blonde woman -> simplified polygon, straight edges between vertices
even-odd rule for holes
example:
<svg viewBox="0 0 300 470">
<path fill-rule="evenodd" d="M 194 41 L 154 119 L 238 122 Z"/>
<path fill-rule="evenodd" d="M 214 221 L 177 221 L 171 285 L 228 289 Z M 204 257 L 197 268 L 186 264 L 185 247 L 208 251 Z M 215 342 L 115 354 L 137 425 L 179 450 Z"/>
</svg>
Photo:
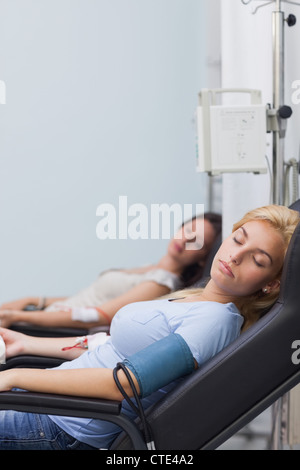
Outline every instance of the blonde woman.
<svg viewBox="0 0 300 470">
<path fill-rule="evenodd" d="M 249 328 L 273 303 L 279 294 L 281 274 L 286 251 L 292 235 L 299 222 L 299 213 L 282 206 L 271 205 L 251 211 L 234 226 L 232 234 L 223 242 L 213 261 L 210 280 L 204 288 L 195 291 L 184 290 L 169 298 L 133 303 L 122 308 L 113 319 L 111 327 L 111 337 L 103 344 L 91 351 L 85 351 L 83 343 L 68 350 L 70 339 L 34 338 L 1 328 L 0 332 L 6 344 L 8 357 L 24 353 L 37 355 L 60 356 L 71 361 L 63 363 L 59 368 L 50 370 L 24 369 L 14 369 L 0 373 L 0 391 L 6 391 L 16 387 L 32 391 L 122 400 L 122 396 L 114 379 L 116 364 L 121 362 L 129 373 L 142 399 L 143 407 L 147 408 L 176 385 L 177 380 L 199 367 L 239 336 L 241 330 Z M 36 415 L 11 411 L 0 411 L 0 449 L 87 449 L 108 448 L 120 430 L 116 425 L 98 420 L 67 417 Z M 123 369 L 118 371 L 116 376 L 128 395 L 132 397 L 132 392 Z M 133 413 L 126 401 L 123 405 L 123 412 L 131 417 Z"/>
</svg>

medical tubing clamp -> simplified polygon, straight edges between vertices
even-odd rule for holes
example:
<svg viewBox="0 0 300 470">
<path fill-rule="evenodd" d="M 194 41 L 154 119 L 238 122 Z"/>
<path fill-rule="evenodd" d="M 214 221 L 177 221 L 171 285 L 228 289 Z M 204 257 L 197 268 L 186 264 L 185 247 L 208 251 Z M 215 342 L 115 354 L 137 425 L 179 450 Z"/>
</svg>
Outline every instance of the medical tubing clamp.
<svg viewBox="0 0 300 470">
<path fill-rule="evenodd" d="M 140 419 L 142 424 L 144 439 L 146 443 L 148 450 L 155 450 L 155 446 L 150 427 L 146 419 L 143 407 L 139 396 L 131 376 L 126 366 L 122 363 L 117 363 L 116 367 L 113 370 L 113 376 L 116 384 L 119 390 L 127 402 Z M 122 386 L 119 380 L 117 373 L 120 369 L 123 371 L 130 385 L 133 392 L 134 397 L 138 406 L 135 405 Z"/>
</svg>

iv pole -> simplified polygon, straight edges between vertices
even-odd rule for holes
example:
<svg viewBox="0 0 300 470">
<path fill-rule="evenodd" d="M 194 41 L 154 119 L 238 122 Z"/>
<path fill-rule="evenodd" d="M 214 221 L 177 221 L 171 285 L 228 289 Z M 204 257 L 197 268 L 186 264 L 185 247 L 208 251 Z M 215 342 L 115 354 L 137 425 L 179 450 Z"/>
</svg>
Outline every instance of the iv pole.
<svg viewBox="0 0 300 470">
<path fill-rule="evenodd" d="M 291 117 L 293 111 L 290 107 L 284 104 L 284 47 L 285 43 L 284 38 L 284 22 L 287 21 L 288 26 L 294 26 L 296 23 L 296 17 L 290 14 L 286 20 L 284 18 L 284 13 L 281 9 L 282 2 L 293 4 L 299 6 L 300 4 L 293 1 L 285 0 L 272 0 L 256 8 L 253 13 L 254 14 L 261 8 L 275 2 L 275 10 L 272 14 L 273 61 L 273 107 L 268 110 L 268 132 L 272 132 L 273 136 L 273 151 L 272 155 L 273 161 L 273 176 L 272 203 L 284 205 L 284 140 L 286 132 L 287 123 L 287 119 Z M 253 0 L 242 0 L 242 4 L 248 5 Z"/>
<path fill-rule="evenodd" d="M 270 113 L 272 123 L 271 128 L 273 135 L 273 203 L 283 205 L 284 203 L 284 140 L 286 132 L 287 120 L 292 114 L 292 109 L 288 106 L 284 105 L 284 48 L 285 44 L 284 35 L 284 13 L 281 9 L 281 0 L 276 0 L 276 8 L 272 15 L 273 53 L 273 109 Z M 287 20 L 288 25 L 293 26 L 296 22 L 294 15 L 290 15 Z M 276 115 L 275 122 L 273 121 Z"/>
<path fill-rule="evenodd" d="M 283 204 L 283 185 L 284 177 L 283 173 L 284 165 L 284 150 L 285 124 L 280 114 L 280 110 L 284 103 L 284 15 L 281 10 L 281 0 L 276 0 L 276 11 L 273 12 L 273 108 L 277 113 L 277 120 L 278 124 L 273 131 L 273 203 L 278 204 Z"/>
<path fill-rule="evenodd" d="M 287 119 L 290 118 L 293 112 L 291 107 L 284 104 L 284 47 L 285 43 L 284 38 L 284 13 L 281 9 L 282 0 L 276 0 L 276 7 L 273 13 L 272 23 L 273 33 L 273 109 L 270 113 L 271 117 L 271 128 L 273 135 L 273 203 L 284 205 L 284 140 L 286 132 L 287 123 Z M 296 25 L 296 17 L 293 15 L 289 15 L 286 21 L 289 27 Z M 276 116 L 275 123 L 273 117 Z"/>
</svg>

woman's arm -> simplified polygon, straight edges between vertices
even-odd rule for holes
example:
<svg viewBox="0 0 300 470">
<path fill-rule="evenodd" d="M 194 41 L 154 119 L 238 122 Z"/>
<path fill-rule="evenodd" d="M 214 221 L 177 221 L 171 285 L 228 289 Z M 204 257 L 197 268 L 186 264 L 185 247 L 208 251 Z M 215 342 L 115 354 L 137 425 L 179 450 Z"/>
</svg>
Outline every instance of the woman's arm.
<svg viewBox="0 0 300 470">
<path fill-rule="evenodd" d="M 69 337 L 65 338 L 45 338 L 35 337 L 4 328 L 0 328 L 0 333 L 6 345 L 6 358 L 23 355 L 29 355 L 62 358 L 60 359 L 71 360 L 80 356 L 85 350 L 80 348 L 64 349 L 74 345 L 76 341 L 76 338 Z"/>
<path fill-rule="evenodd" d="M 112 369 L 98 368 L 70 369 L 16 369 L 0 372 L 0 391 L 10 390 L 12 388 L 19 388 L 36 392 L 61 394 L 118 400 L 122 399 L 122 395 L 115 383 Z M 170 334 L 123 360 L 123 366 L 126 367 L 132 379 L 137 391 L 142 397 L 147 396 L 169 383 L 192 372 L 195 368 L 196 364 L 189 346 L 179 334 Z M 132 390 L 122 369 L 117 372 L 121 384 L 128 395 L 132 397 Z"/>
<path fill-rule="evenodd" d="M 41 301 L 41 297 L 26 297 L 13 301 L 7 302 L 1 305 L 0 308 L 2 310 L 10 309 L 15 310 L 22 310 L 27 307 L 25 306 L 32 305 L 39 306 Z M 53 298 L 46 297 L 48 298 L 43 298 L 42 303 L 43 303 L 43 307 L 47 307 L 53 303 L 58 301 L 62 301 L 66 299 L 66 297 L 61 297 Z"/>
<path fill-rule="evenodd" d="M 70 308 L 70 311 L 61 310 L 49 311 L 43 311 L 35 310 L 37 311 L 4 310 L 0 310 L 0 315 L 1 325 L 6 328 L 9 328 L 12 324 L 22 322 L 29 323 L 38 326 L 54 328 L 64 327 L 81 328 L 89 329 L 101 324 L 105 324 L 104 320 L 95 322 L 85 322 L 72 320 L 72 313 Z"/>
<path fill-rule="evenodd" d="M 105 316 L 100 313 L 98 321 L 93 322 L 75 321 L 72 318 L 72 311 L 36 311 L 0 310 L 0 319 L 4 327 L 8 328 L 11 324 L 19 322 L 25 322 L 39 326 L 50 327 L 65 327 L 84 328 L 89 329 L 97 326 L 108 325 L 114 316 L 121 307 L 133 302 L 151 300 L 166 294 L 170 292 L 170 289 L 153 281 L 145 281 L 134 287 L 125 293 L 99 306 L 86 306 L 89 307 L 98 307 L 105 312 Z"/>
<path fill-rule="evenodd" d="M 34 392 L 49 393 L 94 398 L 98 398 L 121 401 L 123 397 L 115 383 L 112 369 L 99 368 L 58 370 L 28 369 L 16 369 L 18 368 L 0 372 L 0 391 L 8 391 L 14 388 L 18 388 Z M 128 396 L 133 396 L 132 391 L 124 372 L 120 369 L 118 376 L 120 382 Z M 130 374 L 139 393 L 138 384 L 132 372 Z"/>
</svg>

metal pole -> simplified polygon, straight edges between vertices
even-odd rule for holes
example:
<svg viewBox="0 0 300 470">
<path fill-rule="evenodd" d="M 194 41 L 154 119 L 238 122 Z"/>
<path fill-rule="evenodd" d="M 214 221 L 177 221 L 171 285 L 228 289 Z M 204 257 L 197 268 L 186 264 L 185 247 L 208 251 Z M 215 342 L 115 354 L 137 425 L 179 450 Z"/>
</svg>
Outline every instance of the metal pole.
<svg viewBox="0 0 300 470">
<path fill-rule="evenodd" d="M 273 132 L 273 203 L 283 205 L 284 197 L 284 147 L 285 125 L 278 113 L 280 109 L 284 104 L 284 14 L 281 10 L 281 0 L 276 0 L 276 11 L 273 12 L 273 107 L 277 113 L 277 128 Z"/>
</svg>

